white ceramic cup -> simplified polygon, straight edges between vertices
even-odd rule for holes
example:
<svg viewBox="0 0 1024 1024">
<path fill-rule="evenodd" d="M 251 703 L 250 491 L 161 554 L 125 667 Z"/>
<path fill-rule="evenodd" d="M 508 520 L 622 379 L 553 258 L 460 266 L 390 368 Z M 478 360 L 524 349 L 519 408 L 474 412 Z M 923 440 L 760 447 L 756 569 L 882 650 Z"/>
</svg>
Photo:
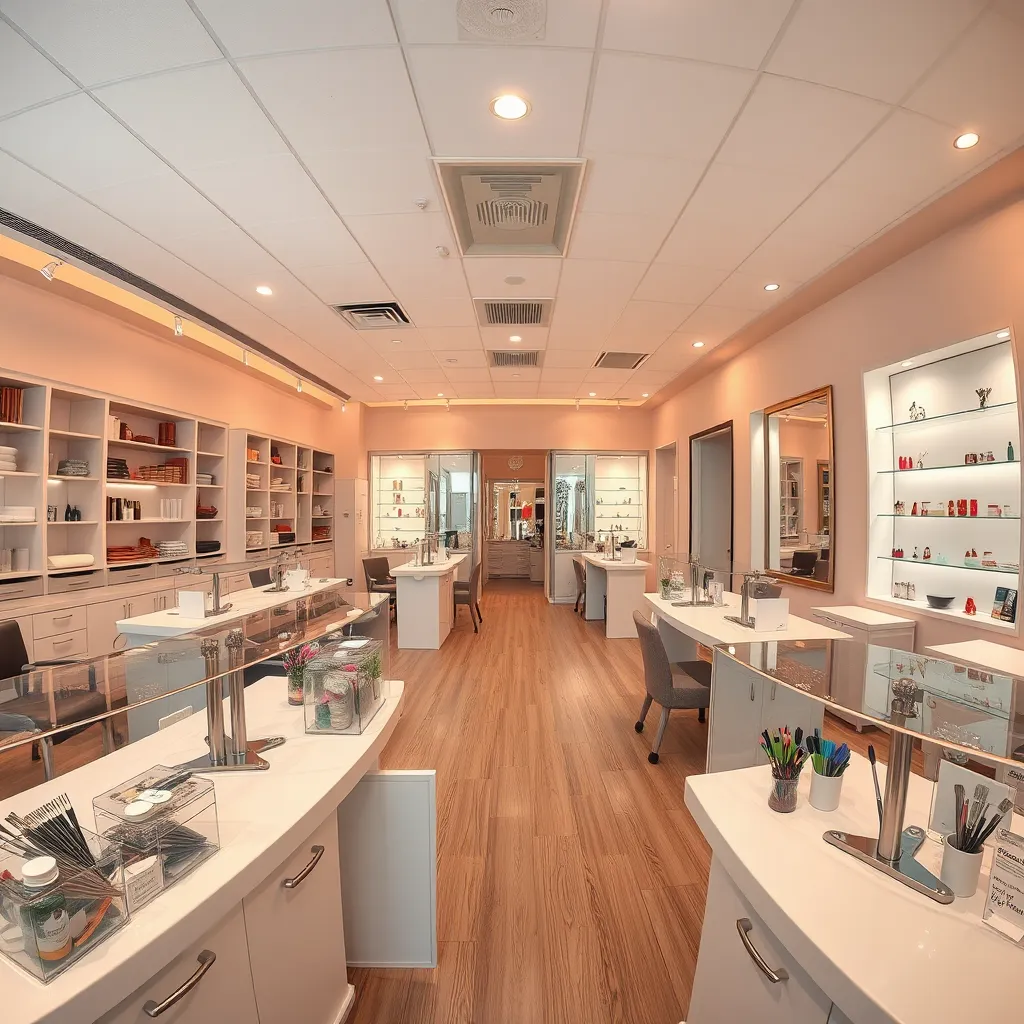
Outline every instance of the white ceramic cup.
<svg viewBox="0 0 1024 1024">
<path fill-rule="evenodd" d="M 839 805 L 843 779 L 843 775 L 833 776 L 825 776 L 812 771 L 809 801 L 811 805 L 818 810 L 828 812 L 836 810 Z"/>
<path fill-rule="evenodd" d="M 940 878 L 954 893 L 957 897 L 970 897 L 974 895 L 978 887 L 983 858 L 983 850 L 971 855 L 957 849 L 949 843 L 952 836 L 947 835 L 944 840 L 940 874 Z"/>
</svg>

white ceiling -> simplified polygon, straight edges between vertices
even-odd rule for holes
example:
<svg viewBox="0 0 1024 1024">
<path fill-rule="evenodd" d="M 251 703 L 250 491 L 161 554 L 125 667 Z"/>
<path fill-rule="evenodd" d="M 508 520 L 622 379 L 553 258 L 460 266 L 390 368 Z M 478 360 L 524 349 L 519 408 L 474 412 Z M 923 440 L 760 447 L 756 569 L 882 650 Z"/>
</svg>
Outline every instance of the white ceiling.
<svg viewBox="0 0 1024 1024">
<path fill-rule="evenodd" d="M 516 46 L 459 41 L 454 0 L 0 0 L 0 204 L 179 294 L 365 401 L 450 397 L 635 397 L 656 391 L 748 322 L 891 225 L 1024 141 L 1024 0 L 549 0 L 544 39 Z M 459 258 L 434 178 L 431 157 L 587 158 L 587 174 L 567 258 Z M 507 332 L 476 327 L 473 296 L 556 297 L 551 329 L 521 329 L 522 347 L 545 349 L 541 371 L 488 371 L 485 349 L 510 346 Z M 354 333 L 327 303 L 400 300 L 416 326 L 400 332 Z M 527 96 L 533 109 L 522 122 L 501 122 L 488 112 L 489 100 L 507 90 Z M 592 370 L 597 354 L 607 348 L 653 353 L 636 372 Z M 951 140 L 969 128 L 982 136 L 972 151 L 954 151 Z M 269 299 L 254 292 L 264 282 L 275 290 Z"/>
</svg>

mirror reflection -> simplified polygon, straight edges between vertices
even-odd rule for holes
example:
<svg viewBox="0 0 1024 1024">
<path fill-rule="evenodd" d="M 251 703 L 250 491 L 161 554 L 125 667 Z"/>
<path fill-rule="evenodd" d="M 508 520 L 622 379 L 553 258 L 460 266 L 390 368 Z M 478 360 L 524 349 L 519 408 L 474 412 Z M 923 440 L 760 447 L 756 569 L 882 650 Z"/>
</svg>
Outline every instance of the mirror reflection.
<svg viewBox="0 0 1024 1024">
<path fill-rule="evenodd" d="M 765 440 L 766 568 L 769 573 L 794 584 L 832 590 L 834 560 L 832 407 L 831 385 L 765 409 Z"/>
</svg>

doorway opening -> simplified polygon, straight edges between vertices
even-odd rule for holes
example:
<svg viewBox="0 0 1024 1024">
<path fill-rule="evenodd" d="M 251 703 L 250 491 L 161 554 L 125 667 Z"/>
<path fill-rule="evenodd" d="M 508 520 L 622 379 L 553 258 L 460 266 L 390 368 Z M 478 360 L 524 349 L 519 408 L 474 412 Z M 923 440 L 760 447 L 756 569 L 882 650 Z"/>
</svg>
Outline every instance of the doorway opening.
<svg viewBox="0 0 1024 1024">
<path fill-rule="evenodd" d="M 732 590 L 733 548 L 733 424 L 731 420 L 690 437 L 690 517 L 689 544 L 690 552 L 699 557 L 701 564 L 716 571 L 726 590 Z"/>
<path fill-rule="evenodd" d="M 656 488 L 655 503 L 656 557 L 677 558 L 678 504 L 677 449 L 675 442 L 656 449 L 655 455 L 655 466 Z"/>
</svg>

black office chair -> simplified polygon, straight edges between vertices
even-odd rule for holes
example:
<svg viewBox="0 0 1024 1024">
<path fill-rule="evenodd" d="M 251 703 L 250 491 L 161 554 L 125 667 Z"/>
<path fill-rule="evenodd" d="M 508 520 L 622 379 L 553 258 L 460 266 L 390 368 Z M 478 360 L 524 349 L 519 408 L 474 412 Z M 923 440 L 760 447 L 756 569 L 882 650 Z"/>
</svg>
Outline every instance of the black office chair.
<svg viewBox="0 0 1024 1024">
<path fill-rule="evenodd" d="M 273 579 L 271 569 L 269 567 L 250 570 L 248 574 L 251 588 L 258 588 L 271 585 Z"/>
<path fill-rule="evenodd" d="M 390 608 L 395 612 L 397 611 L 397 582 L 391 574 L 387 556 L 375 556 L 362 559 L 367 593 L 387 593 L 389 597 Z"/>
<path fill-rule="evenodd" d="M 813 551 L 794 551 L 792 558 L 792 567 L 789 575 L 804 577 L 812 577 L 814 574 L 814 568 L 818 558 L 817 554 Z"/>
<path fill-rule="evenodd" d="M 482 618 L 478 598 L 481 569 L 481 562 L 473 568 L 469 582 L 455 580 L 453 596 L 456 614 L 459 605 L 465 605 L 469 608 L 474 627 L 474 632 L 478 632 L 478 622 L 482 624 Z"/>
</svg>

